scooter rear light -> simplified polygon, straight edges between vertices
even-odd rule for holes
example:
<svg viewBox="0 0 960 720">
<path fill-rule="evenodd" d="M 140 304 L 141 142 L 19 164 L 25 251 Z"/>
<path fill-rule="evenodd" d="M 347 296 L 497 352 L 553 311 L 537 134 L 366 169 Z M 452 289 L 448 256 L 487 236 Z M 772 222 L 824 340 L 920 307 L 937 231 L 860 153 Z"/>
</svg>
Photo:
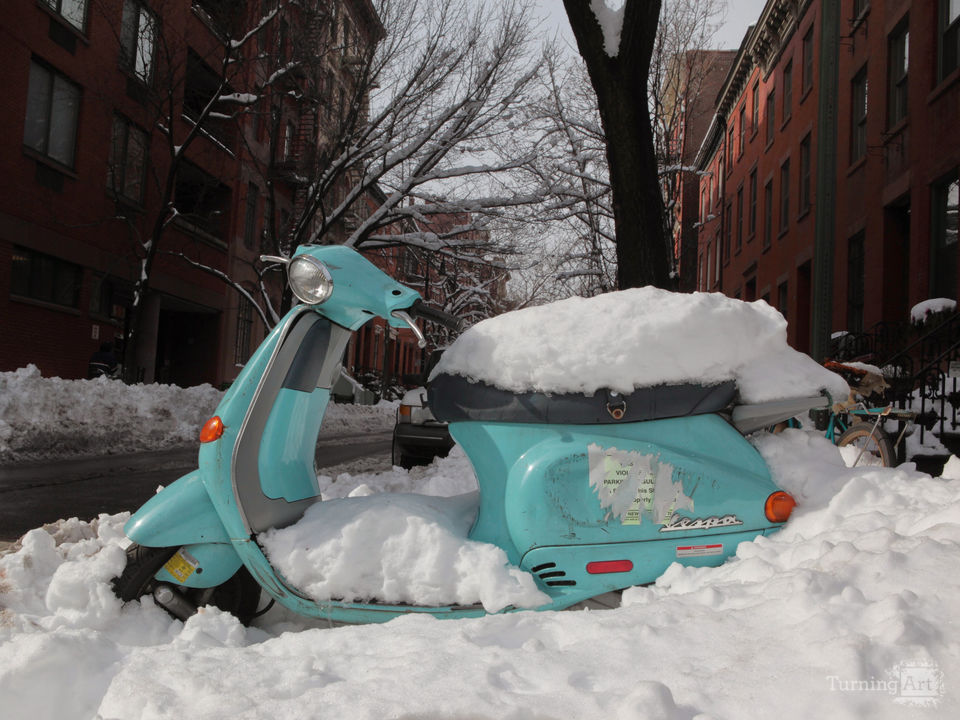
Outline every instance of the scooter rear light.
<svg viewBox="0 0 960 720">
<path fill-rule="evenodd" d="M 768 497 L 765 504 L 765 515 L 770 522 L 783 523 L 788 520 L 796 504 L 794 498 L 787 493 L 782 491 L 777 491 Z"/>
<path fill-rule="evenodd" d="M 204 425 L 200 433 L 200 442 L 205 443 L 214 441 L 220 438 L 224 431 L 224 424 L 219 416 L 213 416 Z"/>
<path fill-rule="evenodd" d="M 598 574 L 613 573 L 628 572 L 633 569 L 633 563 L 629 560 L 615 560 L 611 561 L 599 561 L 589 562 L 586 567 L 587 572 L 591 574 Z"/>
</svg>

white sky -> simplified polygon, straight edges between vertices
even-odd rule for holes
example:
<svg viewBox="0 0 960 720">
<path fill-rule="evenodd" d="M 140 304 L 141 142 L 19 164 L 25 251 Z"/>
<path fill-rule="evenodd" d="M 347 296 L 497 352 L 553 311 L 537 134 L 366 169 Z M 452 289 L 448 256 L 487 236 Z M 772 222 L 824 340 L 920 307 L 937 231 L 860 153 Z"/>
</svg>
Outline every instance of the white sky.
<svg viewBox="0 0 960 720">
<path fill-rule="evenodd" d="M 767 0 L 728 0 L 726 17 L 717 34 L 714 45 L 720 49 L 737 49 L 742 40 L 748 26 L 754 23 L 759 16 Z M 545 19 L 544 29 L 550 33 L 555 29 L 573 45 L 574 43 L 564 9 L 562 0 L 539 0 Z M 608 4 L 613 4 L 614 0 L 608 0 Z"/>
</svg>

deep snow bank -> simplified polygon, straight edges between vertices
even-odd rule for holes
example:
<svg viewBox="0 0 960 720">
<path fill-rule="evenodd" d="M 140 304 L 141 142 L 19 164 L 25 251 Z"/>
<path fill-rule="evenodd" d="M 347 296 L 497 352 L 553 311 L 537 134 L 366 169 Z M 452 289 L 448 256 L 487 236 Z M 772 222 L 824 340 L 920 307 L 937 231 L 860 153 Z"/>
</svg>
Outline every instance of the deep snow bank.
<svg viewBox="0 0 960 720">
<path fill-rule="evenodd" d="M 37 367 L 30 365 L 17 371 L 0 373 L 0 462 L 108 453 L 121 453 L 160 449 L 198 442 L 199 430 L 219 403 L 222 393 L 208 384 L 184 389 L 174 385 L 144 384 L 130 385 L 103 378 L 92 380 L 69 380 L 42 377 Z M 375 406 L 330 405 L 321 433 L 329 435 L 386 430 L 393 426 L 396 404 L 382 402 Z"/>
<path fill-rule="evenodd" d="M 787 720 L 812 718 L 921 719 L 960 717 L 960 631 L 955 612 L 960 600 L 960 482 L 956 464 L 948 464 L 945 478 L 932 478 L 911 468 L 846 469 L 836 449 L 821 437 L 790 431 L 757 441 L 778 482 L 801 500 L 791 520 L 780 533 L 741 545 L 736 557 L 717 569 L 671 568 L 654 586 L 626 591 L 623 608 L 601 612 L 524 612 L 459 622 L 409 616 L 383 625 L 326 629 L 272 610 L 249 630 L 212 608 L 181 624 L 147 601 L 120 606 L 107 585 L 123 564 L 120 515 L 90 524 L 68 521 L 27 534 L 19 551 L 0 557 L 0 694 L 5 718 L 194 718 L 198 719 L 351 717 L 590 718 L 723 719 L 769 717 Z M 348 484 L 410 492 L 428 484 L 439 490 L 447 477 L 459 493 L 466 481 L 453 477 L 456 462 L 417 469 L 403 485 L 403 471 L 329 479 L 325 486 L 342 495 Z"/>
<path fill-rule="evenodd" d="M 640 387 L 669 383 L 698 382 L 708 385 L 735 379 L 743 402 L 756 402 L 818 394 L 824 388 L 836 399 L 845 399 L 849 390 L 843 379 L 787 345 L 786 320 L 763 300 L 747 303 L 715 293 L 680 294 L 649 287 L 610 293 L 586 299 L 578 297 L 507 313 L 476 323 L 448 348 L 432 374 L 446 372 L 514 391 L 534 390 L 549 393 L 592 393 L 604 387 L 626 394 Z"/>
</svg>

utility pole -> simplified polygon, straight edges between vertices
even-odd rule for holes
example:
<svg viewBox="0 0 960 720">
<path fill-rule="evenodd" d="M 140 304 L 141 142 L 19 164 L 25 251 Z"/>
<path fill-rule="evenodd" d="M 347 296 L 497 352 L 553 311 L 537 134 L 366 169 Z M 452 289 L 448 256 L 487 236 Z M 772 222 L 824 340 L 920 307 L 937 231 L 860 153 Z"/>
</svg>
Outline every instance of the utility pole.
<svg viewBox="0 0 960 720">
<path fill-rule="evenodd" d="M 811 354 L 814 360 L 822 363 L 829 355 L 832 324 L 835 229 L 836 177 L 837 168 L 836 157 L 838 122 L 837 116 L 840 10 L 840 0 L 821 0 L 821 18 L 817 142 L 817 156 L 812 318 L 811 329 Z"/>
</svg>

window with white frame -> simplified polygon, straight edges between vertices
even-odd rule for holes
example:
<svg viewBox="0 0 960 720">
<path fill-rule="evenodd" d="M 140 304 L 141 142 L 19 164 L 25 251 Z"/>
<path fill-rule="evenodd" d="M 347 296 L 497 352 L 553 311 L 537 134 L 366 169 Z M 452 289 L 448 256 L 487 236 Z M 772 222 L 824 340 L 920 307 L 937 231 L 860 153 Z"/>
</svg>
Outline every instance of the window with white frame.
<svg viewBox="0 0 960 720">
<path fill-rule="evenodd" d="M 30 66 L 28 95 L 23 142 L 25 146 L 69 168 L 74 167 L 77 128 L 81 95 L 80 87 L 58 72 L 42 63 L 32 60 Z"/>
</svg>

